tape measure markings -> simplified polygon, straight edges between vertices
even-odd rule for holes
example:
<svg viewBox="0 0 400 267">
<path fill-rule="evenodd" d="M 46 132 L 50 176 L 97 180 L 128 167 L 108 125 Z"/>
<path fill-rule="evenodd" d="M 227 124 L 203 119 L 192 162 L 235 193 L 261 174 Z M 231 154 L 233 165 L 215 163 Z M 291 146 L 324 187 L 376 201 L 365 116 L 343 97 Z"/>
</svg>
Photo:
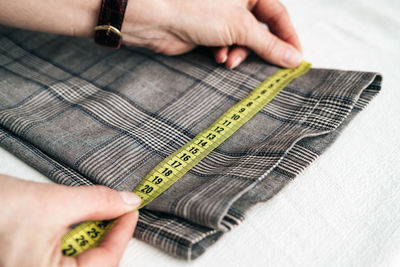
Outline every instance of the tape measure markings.
<svg viewBox="0 0 400 267">
<path fill-rule="evenodd" d="M 136 187 L 133 191 L 142 198 L 142 203 L 139 209 L 147 205 L 165 191 L 212 151 L 227 139 L 256 114 L 268 103 L 289 83 L 294 79 L 304 74 L 310 69 L 311 65 L 306 62 L 302 62 L 300 66 L 294 69 L 281 69 L 261 83 L 244 98 L 230 108 L 206 129 L 201 132 L 176 151 L 164 159 L 152 170 L 147 175 Z M 110 220 L 108 221 L 96 221 L 84 222 L 73 229 L 63 236 L 61 247 L 63 254 L 69 256 L 75 256 L 88 249 L 96 246 L 100 243 L 102 238 L 112 227 L 117 220 Z"/>
</svg>

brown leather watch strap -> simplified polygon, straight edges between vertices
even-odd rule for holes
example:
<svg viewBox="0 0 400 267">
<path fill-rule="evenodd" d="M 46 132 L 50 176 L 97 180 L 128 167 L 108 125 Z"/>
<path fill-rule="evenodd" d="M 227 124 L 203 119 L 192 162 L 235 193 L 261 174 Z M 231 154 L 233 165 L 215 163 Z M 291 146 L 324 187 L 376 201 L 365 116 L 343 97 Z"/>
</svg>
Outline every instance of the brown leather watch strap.
<svg viewBox="0 0 400 267">
<path fill-rule="evenodd" d="M 105 46 L 112 48 L 117 49 L 119 48 L 122 42 L 121 29 L 128 0 L 102 0 L 102 2 L 99 15 L 98 26 L 95 27 L 95 36 L 94 38 L 96 43 Z"/>
</svg>

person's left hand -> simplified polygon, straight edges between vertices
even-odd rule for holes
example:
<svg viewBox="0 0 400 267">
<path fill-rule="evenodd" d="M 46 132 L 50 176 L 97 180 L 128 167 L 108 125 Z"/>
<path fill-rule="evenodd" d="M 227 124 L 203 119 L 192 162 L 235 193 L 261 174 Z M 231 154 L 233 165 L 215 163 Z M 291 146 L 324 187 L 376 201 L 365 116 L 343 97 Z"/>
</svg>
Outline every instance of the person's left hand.
<svg viewBox="0 0 400 267">
<path fill-rule="evenodd" d="M 56 266 L 66 266 L 103 267 L 117 266 L 126 246 L 133 234 L 138 217 L 138 212 L 131 212 L 139 207 L 141 201 L 139 197 L 130 192 L 119 192 L 103 186 L 92 186 L 70 187 L 61 185 L 30 182 L 3 175 L 0 175 L 0 202 L 2 206 L 0 216 L 0 266 L 37 266 L 41 267 Z M 61 252 L 61 238 L 69 230 L 69 226 L 82 221 L 111 219 L 121 216 L 99 246 L 88 250 L 79 255 L 75 258 L 63 256 Z"/>
<path fill-rule="evenodd" d="M 277 0 L 146 0 L 135 0 L 128 3 L 122 30 L 124 44 L 145 47 L 156 52 L 168 55 L 178 55 L 189 51 L 200 45 L 214 48 L 215 60 L 219 63 L 223 63 L 229 68 L 236 68 L 248 55 L 252 51 L 265 60 L 279 66 L 293 68 L 298 66 L 302 62 L 301 46 L 295 30 L 290 20 L 289 15 L 284 5 Z"/>
</svg>

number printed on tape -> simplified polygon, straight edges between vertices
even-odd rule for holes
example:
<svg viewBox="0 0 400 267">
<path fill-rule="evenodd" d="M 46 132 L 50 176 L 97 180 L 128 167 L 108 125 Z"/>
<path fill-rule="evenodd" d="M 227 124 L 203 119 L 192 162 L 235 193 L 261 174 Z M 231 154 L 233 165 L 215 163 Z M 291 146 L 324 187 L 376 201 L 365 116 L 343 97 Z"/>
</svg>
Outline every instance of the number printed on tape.
<svg viewBox="0 0 400 267">
<path fill-rule="evenodd" d="M 294 69 L 281 69 L 267 79 L 258 86 L 243 99 L 234 105 L 212 124 L 207 128 L 175 152 L 159 163 L 137 186 L 133 191 L 142 198 L 141 208 L 147 205 L 165 191 L 201 160 L 228 138 L 238 129 L 262 109 L 268 103 L 290 82 L 294 79 L 304 74 L 310 69 L 311 65 L 306 62 L 302 62 L 300 66 Z M 88 249 L 97 245 L 114 224 L 115 220 L 108 221 L 86 222 L 79 225 L 63 236 L 61 249 L 63 254 L 67 256 L 75 256 Z"/>
</svg>

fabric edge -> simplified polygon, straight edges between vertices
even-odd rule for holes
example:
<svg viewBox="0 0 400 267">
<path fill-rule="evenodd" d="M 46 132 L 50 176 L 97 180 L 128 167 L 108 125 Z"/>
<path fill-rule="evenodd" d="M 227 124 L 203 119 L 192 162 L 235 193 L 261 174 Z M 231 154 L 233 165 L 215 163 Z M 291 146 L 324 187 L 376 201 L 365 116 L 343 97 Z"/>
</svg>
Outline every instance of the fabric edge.
<svg viewBox="0 0 400 267">
<path fill-rule="evenodd" d="M 349 115 L 357 109 L 361 110 L 365 108 L 370 102 L 379 92 L 381 88 L 382 79 L 382 75 L 378 73 L 365 73 L 371 75 L 369 81 L 355 89 L 356 93 L 355 96 L 355 100 L 349 112 L 343 119 L 340 124 L 328 131 L 322 132 L 318 135 L 310 136 L 304 136 L 295 141 L 286 153 L 290 153 L 295 145 L 305 138 L 311 138 L 325 135 L 336 130 L 339 127 L 348 120 Z M 262 201 L 248 202 L 248 205 L 242 205 L 240 204 L 242 197 L 257 185 L 254 184 L 250 185 L 248 189 L 243 190 L 241 194 L 237 198 L 224 212 L 223 216 L 220 217 L 219 225 L 224 228 L 230 229 L 239 224 L 244 220 L 245 216 L 245 211 L 249 209 L 253 206 L 260 202 L 266 201 L 271 197 L 280 191 L 286 184 L 285 183 L 275 188 L 274 193 L 269 197 Z M 316 159 L 315 157 L 314 159 L 307 161 L 305 165 L 301 167 L 304 169 Z M 279 166 L 280 161 L 271 170 L 262 176 L 266 176 Z M 244 210 L 237 209 L 235 206 L 239 206 L 245 208 Z M 340 133 L 334 138 L 336 139 Z"/>
</svg>

